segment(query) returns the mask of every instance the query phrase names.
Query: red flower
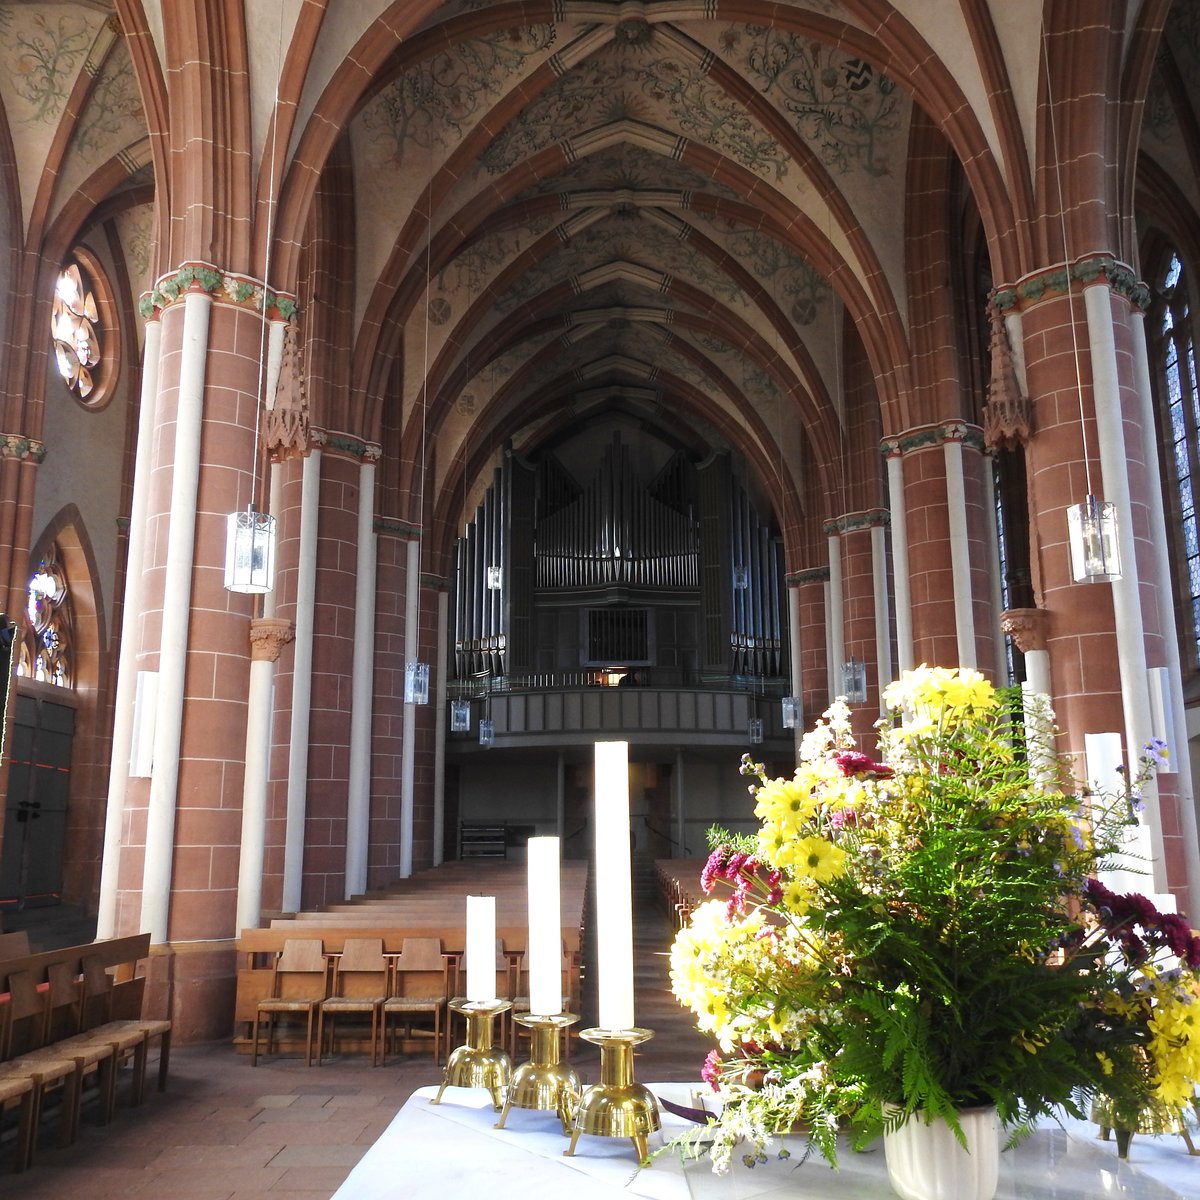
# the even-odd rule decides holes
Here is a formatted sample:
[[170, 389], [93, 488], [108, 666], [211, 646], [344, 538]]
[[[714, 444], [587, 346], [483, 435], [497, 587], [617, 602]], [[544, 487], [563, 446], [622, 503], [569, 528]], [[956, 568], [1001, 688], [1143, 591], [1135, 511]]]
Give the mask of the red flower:
[[701, 1076], [714, 1092], [719, 1091], [721, 1075], [721, 1061], [717, 1049], [709, 1050], [701, 1070]]
[[892, 778], [894, 770], [886, 764], [877, 762], [861, 751], [844, 750], [834, 755], [834, 760], [843, 774], [848, 777], [863, 776], [876, 779]]

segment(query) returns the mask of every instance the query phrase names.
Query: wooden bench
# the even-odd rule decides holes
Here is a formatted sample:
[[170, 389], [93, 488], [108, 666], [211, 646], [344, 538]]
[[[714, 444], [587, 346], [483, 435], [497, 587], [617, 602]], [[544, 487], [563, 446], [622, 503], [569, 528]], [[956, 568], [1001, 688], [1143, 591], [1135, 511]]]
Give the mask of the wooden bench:
[[[138, 965], [149, 956], [150, 937], [148, 933], [31, 954], [27, 953], [0, 959], [0, 1096], [19, 1103], [19, 1128], [13, 1168], [23, 1170], [33, 1158], [43, 1100], [50, 1091], [60, 1091], [60, 1122], [63, 1142], [72, 1142], [77, 1132], [81, 1097], [86, 1079], [95, 1079], [99, 1122], [104, 1124], [112, 1117], [118, 1068], [126, 1060], [132, 1061], [130, 1104], [139, 1104], [143, 1097], [148, 1047], [152, 1039], [159, 1038], [158, 1088], [165, 1089], [169, 1062], [171, 1022], [142, 1017], [145, 982]], [[28, 1093], [22, 1090], [24, 1081], [31, 1083]]]

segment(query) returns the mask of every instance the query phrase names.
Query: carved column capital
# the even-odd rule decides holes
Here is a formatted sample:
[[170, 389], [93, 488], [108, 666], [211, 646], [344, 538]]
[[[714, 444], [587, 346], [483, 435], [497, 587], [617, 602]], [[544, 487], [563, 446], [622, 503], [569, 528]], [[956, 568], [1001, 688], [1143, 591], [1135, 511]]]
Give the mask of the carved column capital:
[[1046, 636], [1047, 614], [1045, 610], [1034, 608], [1024, 608], [1003, 611], [1000, 616], [1001, 630], [1012, 638], [1022, 653], [1046, 649]]
[[284, 646], [295, 639], [295, 627], [291, 621], [281, 618], [265, 618], [252, 619], [250, 625], [251, 660], [277, 662]]

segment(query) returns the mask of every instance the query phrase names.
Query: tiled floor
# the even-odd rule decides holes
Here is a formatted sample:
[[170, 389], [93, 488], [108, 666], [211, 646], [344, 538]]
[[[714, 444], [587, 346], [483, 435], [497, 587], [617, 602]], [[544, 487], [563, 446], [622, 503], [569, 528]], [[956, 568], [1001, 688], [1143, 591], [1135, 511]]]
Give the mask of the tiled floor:
[[[52, 1123], [45, 1123], [34, 1167], [19, 1176], [9, 1170], [12, 1115], [5, 1122], [6, 1142], [0, 1149], [0, 1200], [121, 1200], [125, 1198], [213, 1200], [327, 1200], [415, 1088], [441, 1080], [428, 1054], [373, 1070], [363, 1058], [342, 1056], [313, 1069], [294, 1058], [261, 1059], [256, 1069], [224, 1043], [174, 1048], [167, 1092], [149, 1091], [145, 1104], [136, 1110], [121, 1104], [111, 1125], [101, 1128], [87, 1111], [79, 1140], [72, 1147], [59, 1147]], [[666, 953], [674, 928], [659, 907], [640, 905], [635, 965], [639, 1024], [655, 1031], [655, 1037], [643, 1046], [635, 1068], [640, 1081], [697, 1079], [707, 1046], [668, 993]], [[598, 1057], [594, 1048], [583, 1043], [573, 1059], [586, 1084], [598, 1077]]]

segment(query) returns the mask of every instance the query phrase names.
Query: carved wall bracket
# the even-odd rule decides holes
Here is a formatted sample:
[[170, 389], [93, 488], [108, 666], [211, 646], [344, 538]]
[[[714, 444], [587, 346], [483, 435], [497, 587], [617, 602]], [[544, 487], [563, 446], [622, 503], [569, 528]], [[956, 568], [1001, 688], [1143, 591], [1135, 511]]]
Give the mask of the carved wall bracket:
[[1047, 649], [1046, 640], [1048, 617], [1046, 610], [1034, 608], [1009, 609], [1001, 613], [1000, 620], [1001, 629], [1007, 635], [1011, 636], [1022, 653]]

